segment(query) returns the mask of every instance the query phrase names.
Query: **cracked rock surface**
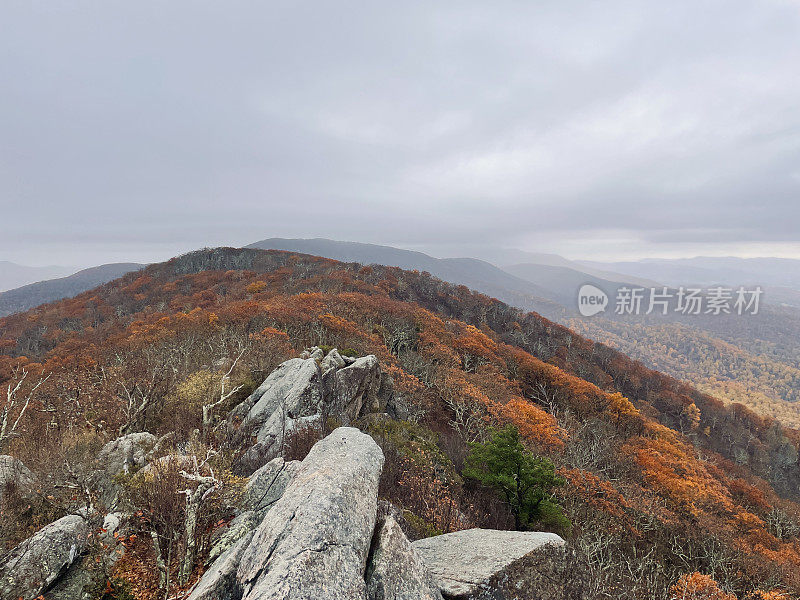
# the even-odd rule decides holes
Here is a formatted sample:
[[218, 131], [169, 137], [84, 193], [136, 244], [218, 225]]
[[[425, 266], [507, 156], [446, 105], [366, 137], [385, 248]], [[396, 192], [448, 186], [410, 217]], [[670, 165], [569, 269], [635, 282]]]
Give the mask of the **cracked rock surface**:
[[13, 549], [0, 569], [0, 599], [35, 598], [50, 587], [82, 553], [86, 545], [88, 528], [85, 520], [79, 515], [68, 515], [48, 525]]
[[325, 598], [331, 600], [363, 598], [366, 592], [364, 572], [376, 519], [378, 483], [384, 459], [382, 452], [372, 438], [353, 428], [341, 427], [314, 446], [297, 471], [283, 494], [267, 514], [241, 558], [237, 576], [244, 600], [264, 600], [289, 598], [303, 600]]

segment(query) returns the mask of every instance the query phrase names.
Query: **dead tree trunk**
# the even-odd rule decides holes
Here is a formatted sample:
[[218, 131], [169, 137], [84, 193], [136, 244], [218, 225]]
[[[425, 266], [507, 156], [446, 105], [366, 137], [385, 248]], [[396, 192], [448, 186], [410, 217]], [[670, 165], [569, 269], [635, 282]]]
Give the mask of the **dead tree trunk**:
[[187, 497], [187, 505], [184, 529], [186, 548], [178, 573], [178, 585], [185, 585], [191, 576], [196, 556], [196, 535], [197, 521], [201, 503], [221, 483], [212, 476], [191, 475], [182, 470], [181, 475], [188, 480], [199, 482], [196, 490], [183, 490]]

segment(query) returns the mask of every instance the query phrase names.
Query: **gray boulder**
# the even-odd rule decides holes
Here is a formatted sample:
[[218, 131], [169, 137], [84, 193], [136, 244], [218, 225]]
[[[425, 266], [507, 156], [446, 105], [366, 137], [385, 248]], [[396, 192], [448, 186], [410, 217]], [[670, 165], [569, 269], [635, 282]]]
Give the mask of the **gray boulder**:
[[241, 558], [237, 574], [243, 600], [295, 599], [300, 600], [342, 600], [365, 597], [366, 589], [364, 575], [368, 553], [376, 519], [378, 484], [383, 463], [383, 454], [372, 438], [352, 428], [339, 428], [314, 446], [303, 462], [284, 493], [267, 514]]
[[377, 356], [369, 355], [358, 359], [350, 365], [339, 369], [327, 372], [323, 378], [323, 385], [325, 392], [325, 402], [329, 411], [350, 421], [358, 419], [363, 413], [382, 412], [386, 409], [380, 401], [379, 396], [382, 374]]
[[123, 523], [127, 517], [126, 513], [118, 512], [110, 513], [104, 516], [102, 527], [101, 539], [108, 543], [112, 542], [115, 539], [114, 534], [119, 531]]
[[256, 471], [249, 479], [245, 487], [243, 502], [245, 509], [253, 512], [259, 523], [270, 508], [280, 499], [289, 483], [302, 464], [298, 461], [286, 461], [279, 457], [274, 459]]
[[105, 444], [98, 454], [97, 460], [99, 467], [112, 476], [122, 472], [126, 473], [132, 468], [142, 468], [148, 461], [152, 451], [157, 442], [157, 438], [152, 434], [144, 432], [130, 434], [120, 437]]
[[82, 553], [86, 545], [88, 529], [86, 521], [79, 515], [68, 515], [48, 525], [13, 549], [0, 569], [0, 598], [7, 599], [23, 598], [27, 600], [38, 596], [58, 579]]
[[118, 508], [119, 504], [119, 486], [112, 480], [115, 475], [144, 467], [150, 459], [158, 439], [152, 434], [144, 432], [130, 434], [120, 437], [105, 444], [98, 454], [96, 462], [96, 468], [92, 478], [94, 486], [99, 490], [102, 503], [111, 510]]
[[250, 531], [224, 552], [203, 575], [190, 594], [188, 600], [233, 600], [240, 597], [236, 577], [237, 569], [242, 555], [253, 537], [254, 532]]
[[19, 460], [14, 457], [7, 455], [0, 455], [0, 499], [9, 491], [13, 489], [23, 497], [31, 496], [37, 484], [37, 479], [33, 473]]
[[394, 518], [389, 514], [379, 525], [374, 538], [372, 554], [366, 571], [367, 593], [367, 600], [442, 600], [442, 596], [432, 576]]
[[276, 411], [261, 428], [260, 437], [237, 461], [237, 470], [243, 475], [251, 473], [256, 466], [263, 463], [267, 458], [282, 454], [284, 441], [287, 437], [298, 429], [305, 427], [312, 427], [321, 428], [322, 416], [318, 414], [294, 418], [286, 415], [281, 411]]
[[318, 362], [322, 360], [324, 356], [324, 351], [320, 348], [316, 346], [305, 350], [301, 354], [301, 359], [312, 359]]
[[407, 416], [407, 409], [395, 410], [392, 378], [382, 372], [377, 356], [371, 355], [348, 361], [334, 349], [323, 357], [321, 349], [315, 348], [303, 353], [304, 358], [291, 359], [278, 366], [250, 397], [230, 412], [227, 421], [231, 426], [241, 419], [240, 425], [232, 439], [233, 445], [248, 445], [246, 452], [236, 461], [235, 470], [240, 475], [249, 474], [267, 459], [280, 455], [286, 434], [297, 428], [322, 419], [324, 415], [334, 415], [347, 424], [366, 414], [388, 410], [394, 416]]
[[[99, 554], [92, 554], [81, 560], [76, 560], [45, 594], [47, 600], [95, 600], [98, 586], [103, 584], [114, 565], [126, 552], [125, 546], [114, 535], [124, 530], [129, 515], [119, 512], [106, 514], [103, 519], [99, 540], [103, 545], [103, 551]], [[91, 511], [87, 511], [83, 518], [90, 518]]]
[[[294, 358], [287, 361], [278, 366], [248, 398], [230, 412], [227, 418], [229, 425], [241, 419], [241, 424], [232, 438], [234, 445], [242, 445], [246, 442], [249, 446], [246, 452], [237, 461], [235, 469], [238, 474], [245, 475], [252, 473], [264, 460], [278, 455], [286, 428], [294, 419], [318, 413], [322, 400], [321, 373], [315, 359]], [[256, 436], [256, 441], [249, 445], [249, 438]]]
[[478, 600], [500, 600], [515, 598], [560, 598], [564, 591], [560, 585], [555, 589], [548, 588], [552, 565], [536, 559], [543, 557], [551, 550], [557, 550], [566, 544], [561, 537], [553, 533], [504, 531], [477, 529], [471, 529], [415, 541], [412, 545], [432, 574], [444, 597], [449, 599]]
[[96, 586], [96, 573], [89, 569], [84, 567], [81, 561], [76, 561], [73, 565], [67, 569], [66, 573], [59, 578], [52, 588], [48, 589], [46, 593], [46, 600], [95, 600], [96, 595], [92, 593], [92, 588]]

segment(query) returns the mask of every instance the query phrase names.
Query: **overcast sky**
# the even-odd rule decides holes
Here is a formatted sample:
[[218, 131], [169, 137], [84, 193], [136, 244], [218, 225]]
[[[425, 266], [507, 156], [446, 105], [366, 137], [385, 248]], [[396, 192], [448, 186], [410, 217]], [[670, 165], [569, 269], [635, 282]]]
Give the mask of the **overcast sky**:
[[0, 258], [26, 264], [89, 265], [112, 261], [155, 261], [202, 246], [241, 245], [267, 237], [322, 237], [393, 244], [446, 255], [476, 243], [602, 259], [711, 254], [800, 256], [800, 2], [793, 0], [502, 2], [265, 2], [4, 0], [0, 6]]

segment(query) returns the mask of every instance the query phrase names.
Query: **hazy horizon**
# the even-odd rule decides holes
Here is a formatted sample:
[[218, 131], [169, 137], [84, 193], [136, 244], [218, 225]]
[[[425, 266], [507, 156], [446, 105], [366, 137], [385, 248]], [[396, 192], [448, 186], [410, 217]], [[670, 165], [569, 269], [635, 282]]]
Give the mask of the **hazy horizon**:
[[[327, 239], [333, 241], [373, 244], [420, 252], [436, 258], [477, 258], [499, 265], [510, 265], [521, 261], [511, 259], [507, 261], [491, 260], [487, 255], [506, 251], [513, 257], [515, 253], [524, 253], [550, 255], [576, 262], [582, 261], [604, 263], [627, 262], [645, 262], [649, 261], [715, 258], [750, 259], [765, 259], [778, 258], [800, 260], [800, 255], [748, 255], [724, 253], [665, 256], [646, 256], [615, 259], [592, 256], [573, 256], [538, 250], [532, 251], [509, 247], [495, 246], [481, 248], [468, 245], [464, 245], [461, 252], [451, 246], [445, 247], [421, 244], [409, 245], [375, 242], [367, 242], [360, 240], [343, 240], [319, 236], [283, 239]], [[0, 263], [7, 262], [17, 266], [38, 269], [48, 268], [69, 270], [70, 273], [105, 264], [116, 263], [133, 263], [150, 264], [165, 261], [185, 253], [211, 246], [205, 245], [179, 251], [173, 254], [154, 254], [148, 259], [133, 256], [128, 259], [114, 260], [104, 260], [98, 255], [97, 262], [81, 264], [66, 264], [50, 263], [36, 264], [24, 263], [0, 257]], [[217, 246], [243, 247], [261, 240], [250, 240], [241, 244], [220, 244]], [[268, 236], [260, 239], [280, 238], [284, 236]]]

